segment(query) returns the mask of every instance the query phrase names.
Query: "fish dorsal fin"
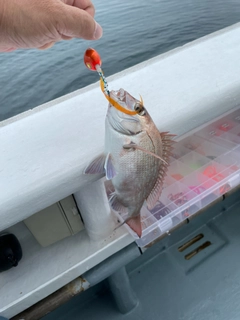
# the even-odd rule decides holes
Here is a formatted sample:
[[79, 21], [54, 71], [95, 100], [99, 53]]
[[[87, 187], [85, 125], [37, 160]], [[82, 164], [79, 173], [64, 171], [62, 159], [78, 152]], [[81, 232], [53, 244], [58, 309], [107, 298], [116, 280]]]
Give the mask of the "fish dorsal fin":
[[164, 163], [161, 165], [157, 180], [151, 192], [147, 198], [146, 200], [148, 209], [150, 210], [153, 209], [160, 197], [162, 192], [162, 189], [164, 178], [166, 174], [168, 165], [165, 164], [170, 162], [169, 161], [169, 157], [171, 156], [172, 145], [175, 141], [171, 140], [175, 135], [170, 134], [167, 132], [162, 132], [160, 134], [162, 142], [163, 155]]
[[171, 134], [168, 132], [161, 132], [158, 134], [160, 134], [163, 146], [168, 146], [174, 144], [176, 141], [173, 140], [174, 137], [178, 135], [172, 134]]
[[165, 169], [161, 168], [159, 175], [155, 184], [151, 192], [147, 198], [146, 200], [147, 204], [147, 208], [150, 210], [152, 210], [155, 206], [161, 195], [162, 191], [163, 182], [165, 174]]
[[168, 163], [169, 163], [169, 159], [172, 154], [173, 144], [177, 142], [172, 139], [177, 135], [171, 134], [168, 133], [170, 132], [161, 132], [160, 135], [162, 142], [162, 156], [164, 160]]
[[106, 159], [106, 157], [103, 153], [96, 158], [88, 165], [84, 171], [84, 174], [104, 174], [105, 176], [105, 171], [104, 166]]
[[104, 166], [106, 177], [107, 180], [109, 180], [113, 179], [116, 174], [116, 171], [112, 162], [112, 157], [110, 153], [108, 153], [106, 159]]
[[105, 180], [104, 185], [105, 185], [105, 189], [108, 197], [109, 200], [110, 198], [110, 197], [115, 191], [114, 187], [111, 180]]
[[118, 212], [125, 213], [129, 212], [128, 211], [127, 207], [126, 207], [119, 201], [115, 192], [114, 191], [111, 195], [110, 199], [109, 200], [110, 206], [111, 204], [112, 209]]

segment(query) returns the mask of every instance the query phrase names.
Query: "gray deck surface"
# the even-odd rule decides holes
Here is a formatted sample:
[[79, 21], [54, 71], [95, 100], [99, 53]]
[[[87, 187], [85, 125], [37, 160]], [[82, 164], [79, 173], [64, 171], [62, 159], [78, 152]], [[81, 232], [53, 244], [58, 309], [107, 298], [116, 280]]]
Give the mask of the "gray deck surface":
[[[124, 315], [119, 312], [110, 293], [107, 289], [106, 282], [92, 288], [72, 300], [47, 316], [43, 320], [64, 319], [75, 320], [79, 319], [92, 320], [115, 320], [119, 319], [134, 320], [138, 319], [155, 320], [240, 320], [240, 206], [238, 200], [240, 200], [240, 193], [239, 191], [211, 209], [198, 216], [166, 238], [149, 249], [139, 258], [127, 266], [131, 284], [140, 302], [138, 306], [130, 313]], [[177, 248], [188, 240], [201, 233], [205, 236], [202, 239], [180, 254]], [[211, 245], [189, 260], [185, 260], [184, 256], [206, 241], [210, 241]]]

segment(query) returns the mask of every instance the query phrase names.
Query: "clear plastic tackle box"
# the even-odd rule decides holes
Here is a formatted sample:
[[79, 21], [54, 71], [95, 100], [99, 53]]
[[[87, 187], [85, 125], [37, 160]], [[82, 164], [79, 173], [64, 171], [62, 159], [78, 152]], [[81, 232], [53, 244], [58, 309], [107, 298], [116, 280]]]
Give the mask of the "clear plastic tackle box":
[[[164, 181], [163, 191], [159, 200], [154, 208], [150, 212], [144, 205], [141, 211], [142, 231], [142, 236], [140, 239], [137, 235], [126, 223], [125, 226], [132, 235], [139, 247], [144, 247], [165, 233], [169, 233], [171, 229], [215, 200], [233, 188], [240, 184], [240, 108], [229, 113], [223, 115], [219, 118], [178, 138], [174, 146], [167, 174]], [[125, 220], [126, 215], [115, 212], [121, 222]]]

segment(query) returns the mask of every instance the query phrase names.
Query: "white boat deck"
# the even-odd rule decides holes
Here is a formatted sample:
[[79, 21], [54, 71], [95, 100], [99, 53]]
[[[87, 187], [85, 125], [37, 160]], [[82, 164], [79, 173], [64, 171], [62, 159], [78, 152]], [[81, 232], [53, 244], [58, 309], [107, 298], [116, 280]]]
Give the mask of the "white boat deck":
[[[0, 123], [0, 232], [10, 227], [20, 240], [23, 247], [24, 256], [18, 267], [0, 274], [0, 315], [11, 317], [38, 301], [133, 241], [123, 227], [105, 241], [95, 242], [88, 238], [85, 231], [71, 238], [66, 239], [48, 248], [41, 248], [22, 223], [15, 225], [22, 220], [73, 193], [78, 191], [91, 179], [81, 174], [87, 163], [103, 149], [104, 123], [107, 105], [98, 83], [88, 87]], [[127, 70], [108, 78], [110, 88], [115, 89], [123, 87], [134, 96], [142, 95], [146, 107], [161, 131], [169, 130], [173, 133], [182, 134], [206, 122], [240, 104], [240, 65], [239, 61], [240, 51], [240, 24], [228, 28], [145, 62]]]

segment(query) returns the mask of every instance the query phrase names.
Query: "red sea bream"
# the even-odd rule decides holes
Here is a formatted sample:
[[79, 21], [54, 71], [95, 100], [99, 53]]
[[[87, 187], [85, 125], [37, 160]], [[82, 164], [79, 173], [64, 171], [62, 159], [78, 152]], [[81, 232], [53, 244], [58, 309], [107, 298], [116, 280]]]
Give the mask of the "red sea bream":
[[125, 221], [141, 238], [142, 230], [140, 215], [140, 211], [145, 201], [148, 209], [152, 209], [155, 205], [161, 194], [164, 177], [166, 173], [172, 144], [172, 135], [165, 132], [160, 133], [154, 123], [152, 119], [143, 105], [142, 101], [136, 99], [123, 89], [117, 91], [111, 91], [110, 94], [111, 101], [110, 101], [105, 123], [105, 148], [104, 153], [97, 158], [86, 168], [85, 173], [89, 174], [104, 173], [108, 181], [110, 179], [115, 191], [111, 195], [110, 203], [115, 210], [121, 212], [127, 211], [128, 217]]

